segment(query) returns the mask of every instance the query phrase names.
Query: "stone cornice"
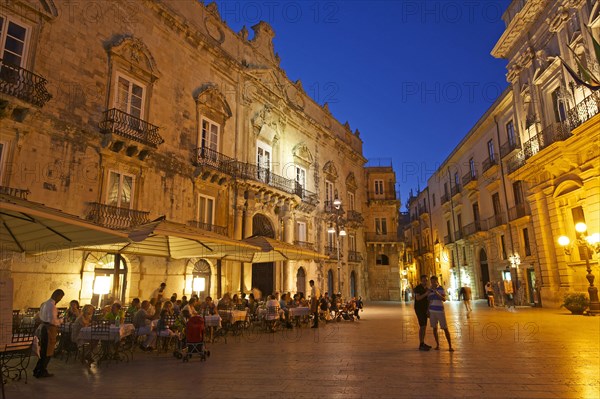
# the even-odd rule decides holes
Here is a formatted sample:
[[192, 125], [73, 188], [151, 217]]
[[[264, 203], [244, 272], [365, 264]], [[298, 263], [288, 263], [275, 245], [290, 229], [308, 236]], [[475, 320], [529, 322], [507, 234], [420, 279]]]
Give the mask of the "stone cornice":
[[528, 0], [521, 10], [519, 12], [511, 21], [496, 44], [491, 53], [495, 58], [508, 58], [512, 50], [522, 35], [529, 30], [530, 27], [540, 14], [547, 6], [549, 0]]

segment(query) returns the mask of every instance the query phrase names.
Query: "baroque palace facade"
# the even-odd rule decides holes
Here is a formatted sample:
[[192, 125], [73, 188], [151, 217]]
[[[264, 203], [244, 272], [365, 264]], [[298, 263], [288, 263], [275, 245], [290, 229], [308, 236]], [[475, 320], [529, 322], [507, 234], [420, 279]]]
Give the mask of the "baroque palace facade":
[[[428, 187], [409, 200], [410, 223], [404, 228], [416, 265], [424, 272], [440, 275], [447, 285], [455, 289], [464, 284], [470, 284], [476, 296], [483, 297], [483, 286], [487, 281], [498, 282], [509, 279], [518, 291], [517, 303], [559, 307], [564, 293], [576, 291], [586, 292], [589, 285], [586, 269], [588, 263], [594, 275], [598, 275], [598, 237], [600, 223], [600, 95], [577, 82], [564, 66], [560, 58], [577, 71], [575, 57], [594, 74], [600, 75], [592, 38], [600, 41], [600, 2], [588, 0], [514, 0], [503, 15], [507, 28], [492, 51], [494, 57], [508, 59], [507, 89], [452, 152], [428, 182]], [[583, 241], [564, 247], [558, 244], [558, 238], [565, 235], [573, 244], [578, 236], [574, 225], [582, 222], [586, 224], [587, 245]]]
[[[196, 257], [182, 259], [78, 249], [33, 255], [2, 251], [1, 274], [14, 280], [14, 307], [37, 306], [56, 288], [65, 289], [66, 297], [95, 302], [94, 281], [100, 276], [111, 276], [110, 296], [127, 302], [134, 297], [147, 298], [163, 280], [169, 293], [190, 294], [198, 289], [192, 286], [193, 277], [202, 276], [206, 283], [199, 295], [247, 292], [256, 286], [266, 294], [275, 291], [307, 292], [309, 279], [314, 279], [322, 292], [340, 290], [345, 297], [356, 295], [369, 296], [368, 262], [382, 258], [367, 254], [365, 231], [381, 233], [381, 220], [389, 217], [388, 228], [395, 233], [399, 205], [389, 172], [375, 199], [392, 201], [378, 216], [379, 231], [370, 216], [367, 177], [359, 132], [335, 120], [326, 105], [318, 105], [306, 94], [300, 81], [292, 82], [281, 68], [273, 46], [274, 31], [263, 21], [252, 27], [252, 40], [246, 28], [234, 33], [221, 19], [215, 4], [204, 5], [196, 0], [107, 2], [93, 3], [102, 9], [92, 19], [82, 3], [46, 0], [10, 0], [1, 9], [2, 66], [0, 71], [1, 129], [1, 181], [3, 201], [18, 196], [22, 202], [47, 206], [111, 229], [126, 231], [160, 218], [186, 227], [186, 232], [202, 230], [239, 240], [253, 236], [264, 236], [318, 253], [320, 258], [253, 263]], [[391, 269], [392, 282], [376, 280], [381, 299], [398, 299], [396, 256], [377, 267]], [[333, 222], [342, 223], [347, 235], [341, 238], [330, 232]], [[333, 205], [336, 198], [342, 201], [341, 215]]]

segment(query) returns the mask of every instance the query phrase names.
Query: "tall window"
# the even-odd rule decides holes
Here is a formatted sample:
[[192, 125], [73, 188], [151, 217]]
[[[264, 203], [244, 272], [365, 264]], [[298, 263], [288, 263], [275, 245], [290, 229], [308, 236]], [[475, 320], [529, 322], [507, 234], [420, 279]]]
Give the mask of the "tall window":
[[473, 214], [473, 218], [475, 223], [479, 223], [480, 219], [478, 202], [474, 202], [472, 206]]
[[356, 250], [356, 237], [353, 235], [349, 235], [348, 238], [348, 246], [349, 251], [351, 251], [355, 252]]
[[502, 211], [501, 206], [500, 198], [499, 197], [499, 193], [494, 193], [492, 196], [493, 207], [494, 215], [496, 216], [500, 215]]
[[258, 177], [260, 181], [269, 182], [269, 173], [271, 169], [271, 160], [272, 148], [267, 144], [261, 141], [257, 141], [257, 157]]
[[461, 214], [457, 214], [458, 235], [460, 236], [462, 231], [462, 216]]
[[444, 193], [447, 198], [448, 196], [448, 184], [446, 181], [444, 184]]
[[457, 187], [458, 188], [460, 184], [459, 176], [458, 172], [455, 172], [454, 175], [454, 181], [455, 187]]
[[327, 232], [328, 242], [328, 247], [331, 248], [337, 248], [337, 242], [336, 233], [334, 232]]
[[334, 196], [334, 187], [333, 182], [326, 180], [325, 183], [325, 198], [326, 202], [330, 204], [333, 202]]
[[220, 127], [218, 124], [203, 117], [201, 123], [201, 128], [200, 147], [203, 149], [208, 149], [213, 153], [218, 151], [218, 146]]
[[6, 151], [7, 147], [5, 142], [0, 142], [0, 185], [2, 185], [2, 181], [3, 173], [5, 169], [5, 165]]
[[491, 161], [495, 161], [496, 158], [494, 148], [494, 143], [492, 139], [487, 142], [488, 156], [490, 160]]
[[451, 225], [449, 220], [446, 221], [447, 235], [451, 242], [452, 240], [452, 236]]
[[214, 198], [203, 195], [198, 195], [198, 209], [197, 220], [202, 223], [208, 224], [209, 225], [213, 225], [214, 219]]
[[523, 228], [522, 233], [523, 231], [523, 237], [525, 253], [526, 256], [530, 256], [531, 254], [530, 240], [529, 239], [528, 228]]
[[130, 208], [132, 204], [132, 198], [134, 186], [134, 176], [113, 171], [109, 171], [107, 199], [107, 205], [109, 205], [124, 208]]
[[307, 234], [306, 223], [304, 222], [297, 222], [297, 241], [303, 242], [307, 242]]
[[553, 111], [555, 122], [561, 122], [566, 120], [566, 112], [564, 104], [564, 100], [561, 97], [560, 92], [560, 88], [556, 88], [551, 94], [552, 103]]
[[505, 237], [504, 235], [500, 235], [500, 243], [501, 255], [501, 259], [507, 259], [507, 254], [506, 250]]
[[432, 194], [432, 206], [435, 207], [436, 205], [436, 198], [435, 194], [436, 193]]
[[306, 188], [306, 170], [300, 166], [296, 165], [295, 168], [295, 180], [301, 188]]
[[384, 184], [383, 180], [376, 180], [374, 181], [375, 189], [375, 194], [378, 195], [383, 195], [384, 193]]
[[513, 190], [515, 205], [519, 205], [524, 203], [523, 193], [522, 186], [522, 181], [515, 181], [513, 184]]
[[0, 16], [0, 53], [4, 63], [13, 65], [23, 67], [25, 63], [28, 35], [28, 28], [4, 16]]
[[348, 201], [347, 210], [355, 210], [355, 194], [352, 192], [348, 192]]
[[506, 126], [507, 140], [510, 146], [512, 147], [516, 146], [516, 138], [514, 128], [514, 124], [512, 120], [506, 124]]
[[375, 218], [375, 224], [376, 234], [382, 235], [386, 235], [387, 233], [387, 225], [386, 218]]
[[469, 162], [469, 166], [470, 176], [474, 178], [476, 175], [475, 165], [474, 160], [473, 158], [470, 158]]
[[143, 119], [144, 113], [144, 108], [143, 110], [144, 103], [145, 89], [144, 85], [127, 76], [118, 73], [116, 85], [114, 107], [139, 119]]

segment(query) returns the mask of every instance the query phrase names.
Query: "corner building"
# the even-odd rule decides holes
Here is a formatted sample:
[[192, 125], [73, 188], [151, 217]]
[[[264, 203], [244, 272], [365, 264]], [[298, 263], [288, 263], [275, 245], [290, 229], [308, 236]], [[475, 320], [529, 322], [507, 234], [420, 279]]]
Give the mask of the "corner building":
[[[78, 298], [84, 303], [97, 301], [92, 287], [97, 276], [112, 276], [109, 296], [126, 302], [135, 297], [146, 298], [164, 280], [170, 293], [191, 295], [193, 277], [202, 276], [207, 283], [201, 296], [250, 291], [255, 286], [266, 294], [275, 291], [308, 292], [308, 281], [313, 278], [322, 292], [339, 285], [344, 296], [367, 295], [363, 217], [367, 203], [362, 142], [358, 132], [334, 119], [326, 105], [316, 104], [305, 92], [300, 81], [291, 82], [281, 67], [273, 46], [274, 32], [265, 21], [254, 25], [252, 40], [246, 27], [235, 33], [221, 20], [215, 3], [206, 6], [195, 0], [106, 2], [93, 3], [100, 8], [92, 19], [85, 3], [47, 0], [14, 0], [2, 6], [2, 67], [0, 75], [0, 153], [2, 194], [45, 205], [116, 230], [125, 230], [163, 216], [168, 220], [238, 239], [260, 234], [331, 256], [327, 261], [283, 261], [255, 264], [195, 258], [181, 260], [74, 250], [30, 256], [3, 252], [0, 272], [15, 282], [14, 308], [37, 306], [57, 287], [65, 290], [67, 299]], [[340, 274], [327, 231], [336, 197], [345, 203], [344, 221], [351, 243], [340, 248]]]

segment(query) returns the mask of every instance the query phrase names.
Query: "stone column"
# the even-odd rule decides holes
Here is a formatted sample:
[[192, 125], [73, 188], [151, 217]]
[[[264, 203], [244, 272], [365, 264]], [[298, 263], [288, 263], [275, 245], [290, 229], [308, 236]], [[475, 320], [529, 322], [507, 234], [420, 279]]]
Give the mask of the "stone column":
[[[283, 261], [283, 271], [282, 275], [283, 279], [282, 284], [282, 290], [285, 292], [292, 291], [292, 287], [293, 281], [292, 272], [295, 268], [296, 261]], [[291, 212], [288, 211], [285, 217], [283, 218], [284, 222], [284, 235], [283, 233], [284, 242], [291, 244], [293, 244], [294, 240], [294, 220], [292, 216]], [[289, 207], [289, 203], [287, 206]]]
[[[252, 236], [253, 226], [253, 214], [252, 210], [254, 209], [255, 201], [255, 194], [253, 191], [249, 191], [248, 193], [244, 215], [244, 219], [243, 238], [247, 238]], [[239, 290], [243, 292], [249, 292], [252, 287], [252, 263], [242, 263], [241, 268], [240, 282], [240, 286]]]

